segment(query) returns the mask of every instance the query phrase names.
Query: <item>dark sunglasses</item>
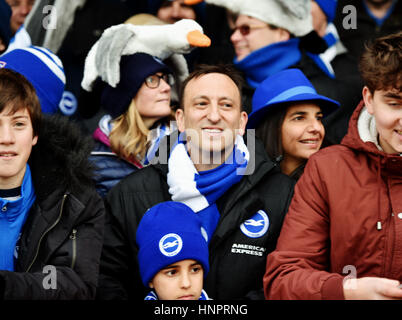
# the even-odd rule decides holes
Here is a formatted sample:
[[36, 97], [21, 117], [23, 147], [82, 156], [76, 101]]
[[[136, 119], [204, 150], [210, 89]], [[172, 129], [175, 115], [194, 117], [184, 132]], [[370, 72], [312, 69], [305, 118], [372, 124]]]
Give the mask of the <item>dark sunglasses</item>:
[[250, 34], [251, 30], [255, 29], [259, 29], [268, 27], [268, 25], [258, 26], [251, 26], [247, 24], [243, 24], [239, 26], [238, 26], [231, 30], [233, 34], [237, 29], [243, 36]]
[[152, 88], [150, 89], [158, 88], [160, 84], [160, 80], [162, 79], [169, 85], [171, 86], [175, 83], [174, 78], [172, 74], [161, 74], [163, 75], [153, 74], [155, 75], [151, 75], [146, 78], [145, 77], [144, 83], [145, 83], [147, 87]]

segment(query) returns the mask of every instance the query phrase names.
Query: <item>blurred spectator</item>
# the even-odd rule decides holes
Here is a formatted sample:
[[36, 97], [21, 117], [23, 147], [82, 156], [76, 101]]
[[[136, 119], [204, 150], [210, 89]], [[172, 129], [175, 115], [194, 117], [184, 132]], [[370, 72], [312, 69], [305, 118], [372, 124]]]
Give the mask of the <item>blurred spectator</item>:
[[10, 51], [17, 48], [22, 48], [27, 47], [31, 45], [31, 39], [24, 26], [24, 23], [34, 4], [36, 0], [6, 0], [10, 6], [12, 10], [12, 14], [10, 22], [10, 26], [12, 35], [6, 52]]
[[[148, 13], [152, 14], [156, 16], [163, 21], [167, 23], [173, 23], [182, 19], [192, 19], [196, 21], [201, 24], [205, 21], [205, 4], [201, 1], [175, 0], [148, 0]], [[196, 3], [195, 5], [187, 4], [189, 3]]]
[[11, 30], [13, 35], [16, 33], [19, 28], [23, 25], [26, 18], [30, 12], [35, 2], [35, 0], [6, 0], [6, 1], [10, 6], [12, 10], [12, 15], [10, 23]]
[[[394, 0], [360, 0], [356, 1], [348, 0], [339, 0], [335, 21], [334, 22], [338, 30], [341, 41], [353, 56], [358, 59], [364, 50], [364, 44], [369, 40], [389, 34], [395, 33], [402, 30], [402, 1]], [[356, 16], [352, 15], [354, 11], [347, 10], [344, 14], [343, 9], [347, 6], [352, 6], [355, 10]], [[353, 18], [357, 19], [351, 24]], [[348, 26], [350, 23], [352, 27]]]
[[336, 28], [332, 22], [336, 14], [337, 1], [333, 0], [311, 0], [311, 12], [313, 20], [313, 27], [319, 37], [325, 40], [326, 47], [321, 50], [324, 52], [318, 53], [307, 52], [307, 54], [315, 63], [328, 77], [336, 79], [342, 82], [343, 86], [343, 97], [349, 97], [348, 100], [342, 100], [342, 108], [333, 113], [323, 121], [325, 125], [327, 138], [334, 143], [339, 143], [347, 131], [349, 120], [352, 113], [358, 103], [361, 99], [361, 91], [363, 87], [358, 68], [358, 62], [347, 50], [339, 39], [339, 36]]
[[10, 24], [10, 20], [12, 12], [10, 7], [9, 6], [5, 1], [6, 0], [0, 0], [0, 54], [4, 52], [7, 48], [10, 40], [11, 34]]

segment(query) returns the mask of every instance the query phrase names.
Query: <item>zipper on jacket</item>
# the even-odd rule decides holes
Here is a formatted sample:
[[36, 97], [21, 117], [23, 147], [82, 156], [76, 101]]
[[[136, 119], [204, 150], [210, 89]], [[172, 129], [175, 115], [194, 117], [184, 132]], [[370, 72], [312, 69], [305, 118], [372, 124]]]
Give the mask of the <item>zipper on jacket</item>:
[[75, 229], [73, 229], [71, 235], [70, 234], [70, 238], [72, 241], [72, 259], [71, 268], [73, 269], [75, 265], [76, 257], [76, 238], [77, 230]]
[[59, 215], [56, 220], [42, 235], [39, 240], [34, 258], [33, 259], [26, 270], [26, 272], [30, 272], [29, 271], [36, 260], [39, 253], [40, 246], [43, 239], [45, 235], [49, 232], [57, 225], [61, 218], [64, 207], [65, 199], [67, 198], [67, 194], [64, 194], [62, 201], [60, 210]]

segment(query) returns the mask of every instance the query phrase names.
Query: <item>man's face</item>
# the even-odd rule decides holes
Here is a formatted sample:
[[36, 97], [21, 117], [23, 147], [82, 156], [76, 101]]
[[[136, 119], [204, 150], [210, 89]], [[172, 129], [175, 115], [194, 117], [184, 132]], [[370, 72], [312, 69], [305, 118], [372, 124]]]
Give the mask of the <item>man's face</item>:
[[222, 164], [233, 149], [235, 139], [237, 134], [243, 135], [248, 118], [247, 113], [241, 110], [241, 100], [238, 88], [231, 78], [223, 74], [217, 73], [210, 73], [190, 80], [185, 88], [183, 102], [184, 110], [180, 109], [176, 111], [176, 118], [178, 126], [180, 132], [186, 132], [188, 143], [188, 149], [192, 159], [195, 164], [206, 155], [218, 154]]
[[35, 0], [6, 0], [6, 1], [10, 6], [12, 10], [12, 15], [11, 19], [10, 24], [12, 31], [13, 34], [17, 31], [24, 22], [26, 17], [29, 13], [31, 10], [34, 4]]
[[230, 39], [234, 47], [237, 60], [241, 60], [253, 52], [259, 49], [274, 43], [289, 40], [290, 36], [289, 32], [281, 28], [275, 29], [271, 29], [268, 24], [256, 18], [240, 14], [235, 23], [235, 29]]
[[4, 189], [8, 189], [20, 186], [22, 182], [25, 172], [26, 164], [31, 153], [32, 148], [37, 142], [37, 136], [33, 137], [33, 130], [30, 116], [26, 108], [22, 108], [13, 114], [10, 113], [10, 108], [6, 107], [0, 114], [0, 188]]
[[385, 153], [402, 153], [402, 93], [394, 90], [376, 90], [373, 95], [368, 88], [364, 87], [363, 92], [363, 96], [368, 112], [374, 116], [376, 122], [376, 126], [379, 134], [379, 143]]
[[157, 17], [163, 21], [169, 23], [174, 23], [182, 19], [190, 19], [195, 20], [196, 16], [195, 12], [191, 6], [184, 4], [184, 0], [176, 0], [174, 1], [164, 1], [157, 13]]

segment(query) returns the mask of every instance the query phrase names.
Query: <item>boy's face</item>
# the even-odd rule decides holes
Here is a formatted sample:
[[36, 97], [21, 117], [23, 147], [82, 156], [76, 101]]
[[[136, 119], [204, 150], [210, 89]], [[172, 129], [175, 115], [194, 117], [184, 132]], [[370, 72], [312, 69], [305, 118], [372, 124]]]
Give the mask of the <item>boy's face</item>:
[[363, 96], [365, 104], [369, 113], [375, 117], [377, 129], [379, 133], [379, 142], [385, 153], [402, 153], [402, 92], [391, 90], [376, 90], [373, 95], [368, 88], [364, 87], [363, 92]]
[[10, 108], [6, 107], [0, 114], [0, 189], [8, 189], [17, 187], [21, 185], [25, 172], [26, 164], [30, 155], [32, 148], [37, 142], [38, 137], [33, 135], [33, 129], [29, 113], [26, 108], [22, 108], [13, 114], [10, 113]]
[[157, 273], [149, 284], [152, 289], [153, 287], [159, 299], [160, 300], [197, 300], [200, 298], [203, 286], [203, 266], [194, 260], [186, 259], [172, 264], [161, 270]]

